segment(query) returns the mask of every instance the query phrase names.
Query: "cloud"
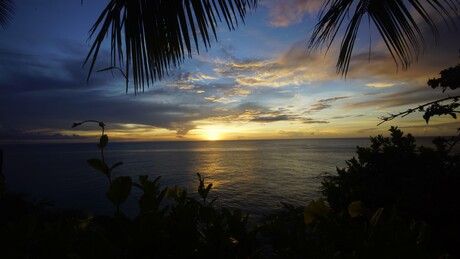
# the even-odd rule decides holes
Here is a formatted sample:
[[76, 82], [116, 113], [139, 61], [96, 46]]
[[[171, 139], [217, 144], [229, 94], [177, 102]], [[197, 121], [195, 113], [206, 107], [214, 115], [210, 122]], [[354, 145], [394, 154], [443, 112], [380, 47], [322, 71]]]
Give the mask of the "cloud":
[[297, 42], [277, 58], [273, 59], [249, 59], [245, 60], [229, 59], [225, 60], [219, 59], [214, 60], [214, 72], [223, 78], [234, 81], [239, 87], [268, 87], [275, 88], [291, 86], [295, 86], [299, 87], [313, 84], [315, 82], [323, 80], [328, 80], [337, 76], [334, 70], [335, 68], [330, 59], [307, 53], [304, 42]]
[[301, 131], [285, 130], [282, 130], [278, 131], [278, 134], [284, 137], [291, 138], [306, 138], [311, 137], [316, 135], [316, 133], [312, 131]]
[[74, 141], [89, 140], [86, 136], [80, 136], [76, 134], [66, 135], [55, 131], [51, 129], [51, 130], [44, 129], [38, 130], [37, 129], [26, 131], [19, 129], [11, 128], [7, 128], [0, 125], [0, 135], [1, 143], [5, 144], [10, 142], [14, 143], [31, 141], [42, 142], [57, 141], [70, 140]]
[[[37, 73], [36, 70], [25, 69], [10, 73], [11, 78], [3, 78], [0, 90], [0, 104], [1, 116], [0, 123], [19, 130], [25, 132], [35, 129], [46, 129], [41, 134], [30, 135], [39, 138], [61, 131], [68, 130], [72, 122], [88, 119], [95, 119], [103, 121], [112, 126], [118, 124], [134, 124], [151, 126], [175, 131], [180, 135], [186, 134], [195, 127], [193, 122], [209, 116], [208, 111], [212, 110], [212, 106], [198, 94], [188, 94], [180, 89], [168, 87], [160, 83], [156, 84], [154, 89], [137, 96], [124, 94], [124, 83], [112, 78], [110, 73], [96, 74], [90, 85], [85, 82], [85, 74], [81, 67], [81, 61], [71, 57], [67, 58], [60, 58], [56, 64], [50, 64], [47, 70], [54, 70], [56, 74], [65, 74], [66, 76], [56, 77], [44, 72]], [[29, 59], [17, 59], [13, 65], [17, 67], [24, 67], [23, 62], [39, 62], [29, 55]]]
[[[203, 99], [214, 103], [227, 104], [239, 102], [241, 98], [249, 95], [253, 92], [246, 87], [238, 86], [232, 81], [228, 83], [224, 83], [218, 80], [213, 80], [210, 82], [204, 82], [200, 80], [193, 80], [194, 75], [190, 72], [185, 72], [175, 71], [174, 76], [164, 84], [168, 87], [175, 88], [179, 90], [184, 94], [186, 91], [197, 94], [200, 94]], [[199, 72], [201, 78], [203, 74]]]
[[312, 108], [308, 108], [305, 113], [309, 114], [310, 113], [317, 112], [323, 110], [328, 109], [332, 107], [332, 103], [338, 102], [344, 100], [350, 99], [352, 97], [347, 96], [343, 96], [341, 97], [336, 97], [324, 99], [319, 100], [314, 103], [311, 107]]
[[226, 104], [238, 102], [239, 101], [229, 99], [225, 97], [207, 96], [209, 97], [205, 97], [205, 99], [215, 103], [219, 103]]
[[[404, 124], [397, 127], [407, 134], [410, 133], [415, 136], [425, 136], [432, 137], [445, 136], [449, 137], [451, 136], [455, 136], [458, 128], [458, 122], [450, 122], [432, 123], [426, 124], [423, 120], [420, 114], [420, 123], [416, 124], [410, 123], [412, 124]], [[388, 129], [391, 124], [386, 124], [387, 128], [382, 128], [383, 124], [380, 128], [366, 128], [360, 129], [356, 131], [359, 135], [376, 135], [377, 131], [381, 131], [382, 129]], [[381, 134], [387, 137], [389, 134], [387, 130], [383, 132], [377, 134]]]
[[251, 90], [243, 87], [238, 87], [234, 86], [236, 87], [231, 87], [224, 89], [220, 89], [224, 94], [227, 97], [244, 97], [249, 96], [252, 92]]
[[259, 122], [268, 123], [280, 121], [287, 121], [292, 120], [297, 118], [295, 116], [285, 115], [276, 115], [274, 116], [258, 116], [252, 119], [251, 121], [255, 122]]
[[221, 110], [220, 111], [221, 114], [214, 117], [207, 119], [216, 123], [220, 123], [224, 122], [231, 123], [249, 123], [253, 122], [255, 123], [259, 123], [290, 122], [298, 122], [304, 124], [325, 124], [330, 122], [325, 120], [321, 120], [303, 116], [292, 110], [288, 108], [282, 108], [274, 109], [269, 107], [265, 107], [254, 103], [245, 103], [231, 109]]
[[245, 102], [232, 107], [224, 108], [219, 107], [215, 109], [213, 115], [208, 116], [207, 121], [212, 121], [215, 123], [237, 123], [241, 122], [246, 123], [250, 122], [261, 123], [267, 123], [281, 121], [298, 120], [294, 114], [292, 114], [288, 111], [281, 109], [273, 109], [269, 107], [263, 106], [253, 102]]
[[322, 120], [318, 120], [310, 118], [303, 118], [302, 121], [302, 123], [307, 124], [327, 124], [330, 122], [328, 121]]
[[177, 123], [172, 123], [171, 128], [172, 129], [176, 131], [177, 136], [183, 136], [187, 135], [188, 132], [196, 128], [196, 126], [190, 123], [181, 124]]
[[206, 74], [199, 72], [193, 75], [195, 76], [188, 79], [191, 81], [199, 81], [199, 82], [211, 80], [215, 80], [216, 78], [216, 77]]
[[324, 1], [316, 0], [285, 0], [281, 1], [271, 0], [262, 2], [261, 4], [269, 9], [269, 22], [271, 26], [278, 27], [285, 27], [302, 22], [303, 18], [306, 14], [309, 15], [314, 15], [318, 13]]
[[350, 115], [346, 115], [342, 116], [336, 116], [329, 118], [334, 120], [337, 119], [343, 119], [348, 118], [353, 116]]
[[371, 82], [373, 83], [368, 83], [365, 85], [369, 87], [380, 88], [392, 87], [396, 85], [397, 85], [397, 83], [393, 83], [379, 82]]
[[373, 109], [390, 108], [411, 105], [419, 105], [437, 99], [447, 96], [440, 92], [427, 88], [429, 87], [410, 86], [394, 92], [385, 93], [381, 93], [376, 95], [369, 95], [362, 101], [358, 101], [346, 104], [342, 106], [345, 110], [352, 109], [375, 108]]

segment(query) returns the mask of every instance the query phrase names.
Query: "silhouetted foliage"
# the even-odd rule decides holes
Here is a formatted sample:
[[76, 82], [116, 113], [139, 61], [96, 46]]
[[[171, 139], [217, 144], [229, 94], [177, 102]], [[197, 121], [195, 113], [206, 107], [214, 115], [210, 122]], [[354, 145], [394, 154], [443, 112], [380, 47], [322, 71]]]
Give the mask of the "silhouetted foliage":
[[247, 11], [256, 6], [258, 0], [227, 0], [217, 1], [203, 0], [197, 1], [191, 0], [148, 1], [132, 0], [128, 1], [110, 0], [91, 29], [91, 37], [96, 36], [84, 63], [90, 62], [89, 78], [93, 70], [102, 43], [106, 37], [110, 35], [111, 49], [111, 65], [108, 69], [116, 68], [121, 70], [126, 79], [126, 91], [128, 91], [128, 82], [132, 72], [134, 84], [134, 90], [144, 89], [145, 85], [162, 79], [171, 67], [179, 67], [186, 56], [192, 57], [193, 46], [199, 54], [199, 42], [203, 43], [206, 49], [210, 46], [212, 35], [217, 39], [216, 28], [224, 20], [229, 30], [233, 30], [238, 24], [238, 19], [244, 20]]
[[367, 23], [375, 25], [392, 57], [397, 65], [399, 64], [406, 70], [415, 58], [415, 61], [423, 49], [425, 42], [425, 36], [419, 26], [419, 22], [415, 17], [418, 15], [424, 23], [431, 31], [437, 42], [439, 35], [436, 22], [432, 18], [437, 16], [441, 17], [447, 25], [451, 24], [455, 27], [456, 20], [458, 13], [459, 2], [447, 0], [437, 1], [402, 1], [382, 0], [378, 1], [362, 0], [326, 0], [320, 13], [320, 19], [315, 28], [309, 41], [309, 48], [314, 49], [325, 44], [328, 50], [341, 29], [345, 26], [345, 33], [342, 39], [337, 64], [337, 71], [342, 73], [342, 75], [346, 75], [352, 55], [354, 44], [363, 18], [367, 15]]
[[434, 89], [439, 87], [443, 89], [443, 93], [448, 87], [452, 90], [454, 90], [460, 87], [460, 64], [458, 64], [454, 67], [450, 67], [441, 71], [440, 73], [441, 77], [440, 78], [436, 78], [430, 79], [427, 83], [428, 85]]
[[6, 181], [5, 177], [3, 173], [3, 151], [0, 147], [0, 201], [5, 195], [7, 190], [6, 189]]
[[0, 0], [0, 26], [4, 28], [5, 29], [7, 25], [11, 22], [11, 15], [12, 17], [14, 7], [12, 1], [10, 0]]
[[440, 253], [433, 253], [427, 249], [425, 242], [425, 228], [422, 222], [416, 222], [409, 224], [401, 220], [395, 212], [388, 212], [387, 216], [383, 216], [384, 208], [372, 211], [367, 208], [359, 201], [351, 202], [347, 210], [335, 211], [326, 204], [323, 199], [311, 202], [306, 208], [286, 205], [284, 209], [268, 218], [264, 223], [261, 231], [271, 246], [275, 254], [283, 258], [391, 258], [432, 258]]
[[[453, 95], [455, 96], [450, 96], [421, 105], [396, 114], [391, 114], [388, 116], [380, 117], [381, 121], [378, 125], [383, 123], [394, 119], [400, 117], [404, 117], [415, 112], [424, 112], [423, 117], [427, 124], [430, 119], [434, 116], [450, 115], [453, 119], [457, 119], [457, 114], [460, 113], [459, 106], [460, 108], [460, 95]], [[441, 88], [444, 93], [448, 87], [452, 90], [456, 90], [460, 85], [460, 63], [454, 67], [450, 67], [441, 71], [440, 73], [441, 77], [437, 78], [429, 79], [427, 83], [432, 89]], [[460, 139], [460, 127], [458, 131], [459, 136], [456, 138]]]
[[323, 185], [323, 194], [333, 210], [338, 211], [346, 210], [353, 201], [360, 201], [372, 211], [382, 208], [395, 209], [400, 217], [407, 222], [414, 220], [426, 222], [431, 228], [431, 243], [436, 249], [447, 248], [449, 252], [459, 256], [460, 251], [457, 245], [460, 239], [456, 233], [460, 230], [458, 219], [460, 215], [460, 206], [458, 202], [460, 195], [460, 158], [458, 154], [451, 155], [446, 148], [446, 140], [439, 138], [434, 141], [436, 149], [421, 146], [417, 148], [414, 137], [409, 134], [405, 136], [399, 129], [391, 127], [391, 138], [380, 136], [371, 138], [372, 145], [368, 148], [358, 147], [358, 158], [353, 158], [347, 161], [347, 168], [337, 169], [337, 175], [329, 175], [324, 178]]

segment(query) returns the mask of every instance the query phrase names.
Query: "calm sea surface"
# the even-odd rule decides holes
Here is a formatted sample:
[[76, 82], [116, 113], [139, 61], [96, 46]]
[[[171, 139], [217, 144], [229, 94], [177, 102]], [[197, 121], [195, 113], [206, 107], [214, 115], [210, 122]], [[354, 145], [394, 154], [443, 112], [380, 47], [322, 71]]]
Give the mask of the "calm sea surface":
[[[195, 195], [198, 186], [197, 171], [206, 177], [206, 183], [213, 183], [213, 188], [210, 194], [211, 198], [218, 196], [217, 205], [241, 209], [255, 215], [265, 214], [279, 207], [281, 202], [304, 206], [311, 200], [320, 197], [319, 191], [321, 176], [324, 172], [334, 173], [337, 167], [344, 167], [346, 161], [355, 155], [356, 146], [369, 146], [369, 139], [311, 139], [305, 140], [222, 141], [210, 142], [162, 142], [140, 143], [109, 143], [106, 150], [106, 160], [110, 165], [122, 160], [124, 164], [113, 172], [114, 177], [124, 175], [132, 176], [137, 182], [137, 175], [148, 175], [152, 179], [161, 176], [161, 183], [163, 187], [179, 185]], [[98, 214], [113, 212], [113, 208], [106, 198], [107, 180], [104, 175], [92, 169], [85, 161], [90, 158], [99, 158], [99, 152], [95, 144], [56, 144], [10, 145], [4, 146], [4, 170], [10, 190], [27, 192], [33, 198], [47, 198], [57, 206], [74, 208]], [[125, 212], [135, 215], [137, 191], [125, 206]]]

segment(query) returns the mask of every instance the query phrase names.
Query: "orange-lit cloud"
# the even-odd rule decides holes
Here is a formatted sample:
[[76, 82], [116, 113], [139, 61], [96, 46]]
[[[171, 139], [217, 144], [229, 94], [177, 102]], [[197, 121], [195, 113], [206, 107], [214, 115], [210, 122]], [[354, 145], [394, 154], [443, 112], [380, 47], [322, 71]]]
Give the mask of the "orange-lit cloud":
[[302, 86], [309, 85], [316, 81], [337, 77], [334, 71], [335, 68], [331, 60], [320, 55], [311, 55], [307, 52], [303, 42], [299, 42], [291, 47], [275, 60], [248, 60], [244, 61], [230, 60], [216, 60], [214, 72], [224, 77], [234, 78], [237, 84], [241, 86], [252, 87], [273, 87], [275, 88], [289, 86]]
[[215, 103], [220, 103], [227, 104], [237, 102], [239, 101], [229, 99], [224, 97], [208, 96], [209, 97], [205, 97], [205, 99]]
[[370, 82], [372, 83], [367, 83], [366, 86], [370, 87], [381, 88], [392, 87], [398, 84], [396, 83], [380, 82]]
[[300, 23], [305, 15], [316, 15], [320, 9], [324, 2], [319, 0], [284, 0], [282, 1], [271, 0], [267, 1], [263, 1], [261, 4], [270, 10], [269, 18], [269, 22], [272, 26], [279, 27], [286, 27], [290, 25]]

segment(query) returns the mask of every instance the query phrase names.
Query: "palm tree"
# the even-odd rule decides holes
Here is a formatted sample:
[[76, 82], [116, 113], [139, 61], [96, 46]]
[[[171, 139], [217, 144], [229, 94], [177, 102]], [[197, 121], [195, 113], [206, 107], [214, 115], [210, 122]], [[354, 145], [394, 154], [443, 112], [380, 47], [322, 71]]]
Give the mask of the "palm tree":
[[0, 0], [0, 26], [4, 28], [5, 29], [7, 25], [10, 21], [10, 19], [12, 15], [13, 9], [13, 5], [11, 0]]
[[[191, 57], [193, 45], [199, 53], [199, 42], [201, 41], [206, 49], [211, 45], [211, 36], [216, 37], [216, 26], [224, 20], [229, 30], [234, 30], [240, 18], [243, 23], [246, 13], [257, 5], [257, 0], [127, 0], [110, 0], [91, 30], [91, 36], [96, 36], [86, 59], [84, 63], [90, 62], [88, 80], [92, 72], [102, 43], [108, 34], [111, 39], [111, 67], [102, 70], [117, 68], [122, 72], [126, 79], [126, 92], [128, 88], [128, 80], [132, 72], [135, 90], [144, 89], [144, 85], [162, 79], [171, 67], [178, 67], [183, 61], [186, 56]], [[118, 66], [124, 66], [123, 70]]]
[[[144, 89], [144, 85], [162, 79], [169, 69], [181, 65], [186, 56], [192, 57], [192, 44], [199, 52], [199, 41], [207, 49], [211, 43], [210, 36], [216, 37], [216, 26], [224, 21], [231, 31], [238, 25], [238, 20], [244, 21], [247, 11], [255, 8], [259, 0], [110, 0], [91, 30], [91, 36], [96, 36], [85, 62], [90, 62], [89, 78], [93, 70], [102, 43], [108, 35], [111, 40], [111, 65], [108, 69], [118, 69], [124, 73], [126, 80], [126, 90], [128, 90], [128, 79], [132, 73], [135, 91]], [[347, 75], [355, 41], [362, 19], [366, 15], [369, 23], [373, 23], [377, 28], [394, 60], [405, 69], [417, 58], [424, 46], [424, 37], [413, 15], [414, 11], [431, 30], [436, 40], [438, 36], [437, 24], [432, 17], [439, 15], [447, 25], [455, 24], [460, 0], [326, 0], [320, 13], [320, 18], [308, 43], [309, 50], [313, 51], [325, 45], [328, 50], [339, 32], [345, 29], [341, 44], [337, 65], [337, 72]]]
[[[336, 65], [337, 71], [343, 75], [347, 73], [349, 66], [357, 33], [363, 17], [367, 16], [369, 24], [374, 24], [380, 34], [396, 64], [400, 64], [403, 69], [407, 69], [412, 62], [417, 59], [424, 47], [425, 41], [424, 36], [413, 14], [414, 13], [419, 15], [424, 23], [428, 26], [437, 42], [439, 35], [436, 22], [433, 18], [437, 16], [443, 20], [446, 26], [456, 26], [460, 4], [460, 0], [427, 0], [423, 1], [415, 0], [326, 0], [320, 14], [320, 20], [317, 24], [308, 43], [309, 50], [313, 50], [324, 45], [329, 49], [335, 38], [341, 29], [345, 29], [344, 35], [341, 42], [338, 60]], [[346, 17], [351, 17], [345, 22]]]

